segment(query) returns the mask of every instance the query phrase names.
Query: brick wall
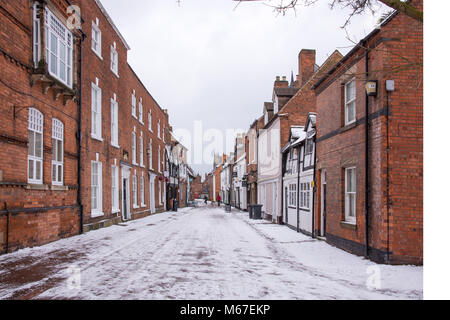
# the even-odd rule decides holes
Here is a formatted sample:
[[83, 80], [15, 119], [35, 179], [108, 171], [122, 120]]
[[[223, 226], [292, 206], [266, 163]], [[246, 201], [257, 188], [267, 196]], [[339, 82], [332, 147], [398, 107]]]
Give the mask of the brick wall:
[[[43, 84], [37, 81], [31, 86], [31, 74], [33, 70], [32, 31], [32, 3], [26, 0], [14, 1], [1, 0], [0, 5], [0, 23], [2, 27], [0, 33], [0, 110], [2, 117], [0, 124], [0, 169], [2, 176], [0, 183], [0, 252], [5, 252], [7, 244], [9, 252], [29, 246], [41, 245], [61, 238], [77, 234], [79, 230], [79, 210], [77, 204], [77, 144], [76, 135], [78, 127], [78, 111], [76, 102], [69, 100], [65, 106], [62, 95], [55, 98], [56, 90], [50, 88], [47, 92], [43, 92]], [[36, 186], [28, 184], [28, 110], [32, 107], [43, 113], [43, 185]], [[64, 124], [64, 152], [63, 187], [52, 186], [52, 121], [55, 117]], [[57, 1], [50, 1], [53, 13], [64, 17], [67, 4]], [[75, 45], [74, 60], [78, 53]], [[53, 11], [59, 9], [63, 12]]]
[[[369, 98], [369, 187], [369, 250], [370, 258], [378, 262], [422, 264], [423, 258], [423, 222], [422, 218], [423, 166], [423, 125], [422, 60], [422, 24], [399, 13], [368, 39], [367, 46], [371, 47], [368, 63], [370, 80], [379, 80], [378, 96]], [[317, 88], [318, 138], [317, 154], [319, 174], [326, 170], [327, 182], [327, 240], [331, 243], [352, 252], [363, 255], [366, 247], [366, 212], [365, 131], [366, 79], [365, 75], [366, 67], [364, 50], [360, 46], [341, 61], [340, 66], [329, 75]], [[356, 225], [343, 224], [344, 216], [344, 167], [357, 166], [357, 190]], [[343, 127], [343, 84], [356, 74], [356, 124]], [[389, 123], [387, 105], [386, 80], [395, 80], [396, 90], [389, 94]], [[415, 65], [395, 71], [393, 67], [404, 66], [405, 59], [412, 61]], [[320, 192], [317, 202], [320, 213]]]

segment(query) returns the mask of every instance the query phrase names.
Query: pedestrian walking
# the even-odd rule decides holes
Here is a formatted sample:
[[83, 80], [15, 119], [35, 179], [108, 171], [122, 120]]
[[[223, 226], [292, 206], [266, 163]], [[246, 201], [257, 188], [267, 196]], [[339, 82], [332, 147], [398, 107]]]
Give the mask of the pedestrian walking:
[[219, 194], [217, 194], [216, 200], [218, 204], [219, 208], [221, 204], [221, 198]]

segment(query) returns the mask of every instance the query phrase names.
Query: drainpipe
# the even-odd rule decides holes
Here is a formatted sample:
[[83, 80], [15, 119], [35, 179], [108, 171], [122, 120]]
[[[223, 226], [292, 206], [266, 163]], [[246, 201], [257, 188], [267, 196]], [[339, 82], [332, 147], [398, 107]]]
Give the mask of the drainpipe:
[[316, 185], [317, 187], [316, 180], [316, 159], [317, 155], [316, 140], [316, 134], [313, 139], [314, 144], [314, 153], [313, 172], [313, 178], [314, 186], [312, 189], [312, 238], [315, 238], [315, 205]]
[[81, 128], [82, 122], [82, 82], [81, 84], [82, 78], [82, 45], [86, 36], [83, 32], [80, 41], [80, 46], [78, 62], [78, 89], [79, 93], [78, 106], [78, 131], [77, 135], [78, 145], [78, 178], [77, 176], [78, 183], [77, 200], [80, 210], [79, 223], [80, 225], [79, 234], [83, 234], [83, 223], [84, 223], [83, 219], [84, 209], [82, 201], [82, 174], [81, 176], [82, 162], [81, 155], [82, 149], [81, 145], [82, 139], [82, 132]]
[[9, 238], [10, 220], [10, 213], [7, 207], [7, 205], [5, 202], [5, 208], [7, 212], [7, 217], [6, 234], [6, 255], [9, 251]]
[[[365, 240], [366, 244], [365, 249], [366, 257], [369, 258], [369, 214], [370, 206], [369, 201], [370, 193], [369, 189], [370, 187], [369, 180], [370, 176], [369, 169], [369, 97], [366, 92], [365, 111], [365, 156], [365, 216], [365, 231], [366, 235]], [[365, 63], [366, 81], [369, 77], [369, 51], [367, 47], [368, 44], [366, 40], [365, 45]]]
[[301, 167], [300, 169], [301, 161], [301, 145], [299, 145], [297, 153], [298, 157], [297, 178], [297, 232], [300, 232], [300, 188], [300, 177]]
[[389, 91], [386, 92], [387, 96], [387, 111], [386, 120], [387, 142], [387, 175], [386, 179], [387, 185], [387, 204], [386, 202], [387, 208], [387, 251], [386, 253], [387, 257], [387, 263], [391, 262], [390, 261], [390, 215], [389, 217], [390, 211], [390, 167], [389, 163], [390, 155], [389, 130], [389, 124], [390, 106]]

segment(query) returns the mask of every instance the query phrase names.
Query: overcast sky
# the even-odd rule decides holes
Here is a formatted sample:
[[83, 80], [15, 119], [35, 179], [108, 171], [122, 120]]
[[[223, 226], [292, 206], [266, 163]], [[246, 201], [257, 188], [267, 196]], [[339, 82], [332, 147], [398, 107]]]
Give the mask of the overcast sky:
[[[296, 14], [291, 10], [285, 16], [274, 13], [272, 9], [257, 2], [242, 3], [235, 10], [236, 2], [229, 0], [181, 0], [179, 5], [176, 0], [100, 0], [131, 47], [127, 60], [162, 108], [169, 110], [170, 122], [175, 131], [182, 129], [190, 131], [193, 136], [194, 121], [201, 121], [203, 133], [211, 128], [224, 132], [228, 129], [247, 129], [254, 120], [262, 115], [263, 103], [271, 100], [273, 83], [277, 75], [290, 77], [292, 70], [296, 76], [298, 68], [297, 55], [302, 48], [316, 49], [319, 66], [337, 48], [345, 55], [353, 44], [347, 39], [347, 33], [355, 42], [368, 34], [374, 27], [382, 12], [387, 12], [386, 7], [380, 7], [375, 16], [370, 13], [353, 18], [346, 31], [341, 29], [350, 11], [341, 9], [330, 10], [327, 0], [322, 0], [310, 7], [299, 7]], [[212, 165], [207, 163], [210, 159], [204, 158], [201, 164], [191, 153], [192, 167], [202, 173], [210, 171]], [[229, 153], [232, 146], [221, 142], [214, 149], [224, 148]], [[195, 150], [187, 138], [182, 143]], [[202, 148], [211, 149], [206, 140]], [[281, 0], [272, 0], [273, 5]], [[201, 151], [197, 143], [197, 152]]]

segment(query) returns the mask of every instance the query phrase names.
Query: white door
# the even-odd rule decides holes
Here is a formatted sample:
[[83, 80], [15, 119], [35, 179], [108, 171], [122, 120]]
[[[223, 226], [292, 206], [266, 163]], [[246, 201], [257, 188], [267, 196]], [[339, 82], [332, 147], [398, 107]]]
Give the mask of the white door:
[[326, 170], [322, 170], [321, 179], [321, 219], [320, 224], [321, 222], [320, 229], [320, 235], [325, 238], [326, 232], [326, 207], [327, 203], [326, 201], [327, 191], [327, 187]]
[[274, 183], [273, 186], [273, 216], [272, 214], [273, 221], [276, 221], [277, 219], [278, 213], [277, 192], [277, 183]]

